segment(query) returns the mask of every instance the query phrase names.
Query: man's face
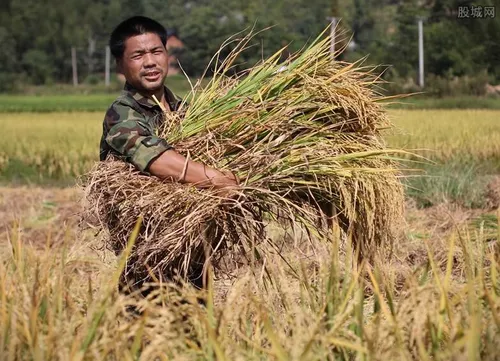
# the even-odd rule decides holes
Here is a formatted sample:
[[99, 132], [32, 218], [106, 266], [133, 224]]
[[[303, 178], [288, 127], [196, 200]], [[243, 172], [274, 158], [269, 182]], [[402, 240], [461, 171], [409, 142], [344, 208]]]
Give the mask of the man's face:
[[153, 33], [148, 33], [128, 38], [125, 42], [125, 50], [122, 58], [118, 63], [119, 69], [125, 77], [128, 83], [138, 90], [147, 93], [153, 93], [162, 87], [168, 72], [168, 54], [158, 35]]

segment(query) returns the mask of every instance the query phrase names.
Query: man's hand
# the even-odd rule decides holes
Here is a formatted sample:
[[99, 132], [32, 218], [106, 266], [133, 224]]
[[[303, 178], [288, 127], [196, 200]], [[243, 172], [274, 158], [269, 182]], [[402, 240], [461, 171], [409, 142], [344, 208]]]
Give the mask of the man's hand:
[[234, 198], [238, 195], [239, 185], [239, 178], [234, 174], [229, 171], [225, 170], [221, 170], [211, 169], [211, 174], [214, 174], [214, 176], [211, 180], [212, 185], [215, 190], [216, 188], [216, 194], [221, 197], [230, 199]]
[[231, 172], [227, 170], [222, 170], [222, 173], [227, 177], [234, 180], [238, 186], [240, 184], [240, 180], [238, 176], [234, 173]]
[[225, 188], [236, 188], [239, 184], [239, 179], [236, 175], [229, 171], [225, 170], [221, 170], [211, 169], [211, 174], [215, 175], [213, 177], [209, 177], [214, 188], [218, 189]]

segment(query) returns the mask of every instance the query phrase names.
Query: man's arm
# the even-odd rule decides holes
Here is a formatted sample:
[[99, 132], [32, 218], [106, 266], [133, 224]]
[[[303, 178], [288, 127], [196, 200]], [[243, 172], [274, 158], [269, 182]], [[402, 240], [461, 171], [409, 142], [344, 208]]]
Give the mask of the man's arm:
[[185, 157], [171, 149], [161, 154], [157, 159], [153, 161], [149, 167], [149, 172], [154, 175], [162, 179], [172, 179], [180, 182], [193, 184], [200, 188], [223, 188], [238, 185], [237, 179], [233, 174], [228, 172], [224, 173], [201, 163], [186, 159]]
[[163, 139], [153, 134], [141, 120], [142, 115], [134, 111], [125, 105], [115, 104], [108, 110], [105, 120], [105, 127], [109, 129], [105, 138], [108, 145], [142, 172], [147, 172], [160, 178], [194, 184], [200, 188], [221, 188], [238, 185], [237, 179], [231, 172], [222, 172], [194, 161], [188, 160], [177, 152]]

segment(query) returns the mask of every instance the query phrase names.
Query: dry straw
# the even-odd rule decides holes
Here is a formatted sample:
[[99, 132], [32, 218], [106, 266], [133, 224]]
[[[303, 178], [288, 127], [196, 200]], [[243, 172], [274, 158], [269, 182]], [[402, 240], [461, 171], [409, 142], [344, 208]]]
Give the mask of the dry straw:
[[223, 199], [211, 190], [199, 190], [191, 186], [168, 182], [141, 174], [122, 161], [113, 159], [97, 164], [87, 178], [86, 191], [90, 213], [97, 215], [101, 226], [109, 231], [108, 245], [118, 253], [122, 250], [137, 218], [142, 215], [143, 226], [129, 261], [129, 269], [142, 276], [179, 272], [185, 275], [190, 272], [190, 265], [224, 254], [223, 250], [241, 250], [244, 255], [256, 255], [255, 244], [269, 240], [266, 236], [266, 224], [277, 220], [281, 225], [299, 224], [308, 231], [309, 237], [328, 235], [328, 223], [316, 221], [323, 215], [334, 216], [345, 231], [351, 235], [362, 255], [369, 256], [392, 242], [394, 227], [402, 212], [403, 192], [393, 156], [397, 151], [386, 148], [379, 131], [390, 126], [376, 90], [379, 80], [373, 69], [354, 64], [332, 60], [329, 50], [330, 39], [322, 35], [303, 51], [293, 56], [285, 65], [279, 63], [279, 52], [237, 77], [227, 77], [241, 53], [250, 44], [251, 36], [224, 44], [233, 46], [233, 50], [222, 62], [219, 58], [220, 51], [214, 58], [215, 72], [205, 87], [194, 86], [181, 113], [165, 113], [165, 121], [159, 131], [179, 152], [205, 164], [235, 172], [242, 181], [241, 189], [230, 199]]

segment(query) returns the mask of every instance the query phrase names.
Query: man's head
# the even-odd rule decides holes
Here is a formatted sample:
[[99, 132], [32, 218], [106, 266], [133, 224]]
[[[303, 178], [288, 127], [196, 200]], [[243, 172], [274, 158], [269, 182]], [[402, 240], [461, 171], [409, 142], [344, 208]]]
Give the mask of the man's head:
[[124, 21], [118, 25], [112, 33], [110, 39], [110, 49], [117, 62], [118, 69], [125, 77], [128, 83], [138, 90], [147, 93], [153, 93], [162, 87], [168, 72], [168, 56], [166, 48], [167, 32], [165, 28], [160, 24], [152, 19], [140, 16], [135, 16]]

